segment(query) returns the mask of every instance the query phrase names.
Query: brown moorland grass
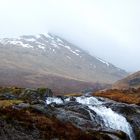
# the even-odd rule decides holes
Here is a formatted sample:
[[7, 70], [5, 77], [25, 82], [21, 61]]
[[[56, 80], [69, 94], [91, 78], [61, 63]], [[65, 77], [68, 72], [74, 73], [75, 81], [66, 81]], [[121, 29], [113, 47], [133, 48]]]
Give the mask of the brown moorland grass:
[[133, 90], [135, 91], [129, 90], [121, 90], [111, 89], [113, 90], [109, 90], [97, 92], [92, 95], [95, 96], [108, 98], [112, 100], [114, 100], [120, 102], [131, 104], [135, 104], [140, 105], [140, 94], [139, 90]]
[[66, 94], [65, 96], [70, 97], [78, 97], [84, 95], [81, 93], [68, 93], [70, 94]]

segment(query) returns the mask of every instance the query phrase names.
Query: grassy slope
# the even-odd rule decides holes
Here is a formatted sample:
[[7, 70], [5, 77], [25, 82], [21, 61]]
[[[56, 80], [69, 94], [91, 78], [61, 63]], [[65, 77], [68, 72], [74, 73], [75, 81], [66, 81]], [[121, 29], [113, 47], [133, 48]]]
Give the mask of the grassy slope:
[[122, 90], [113, 89], [104, 91], [97, 92], [94, 94], [93, 94], [94, 96], [105, 97], [116, 101], [121, 102], [132, 104], [135, 104], [140, 105], [140, 87], [139, 89], [135, 90], [137, 89]]

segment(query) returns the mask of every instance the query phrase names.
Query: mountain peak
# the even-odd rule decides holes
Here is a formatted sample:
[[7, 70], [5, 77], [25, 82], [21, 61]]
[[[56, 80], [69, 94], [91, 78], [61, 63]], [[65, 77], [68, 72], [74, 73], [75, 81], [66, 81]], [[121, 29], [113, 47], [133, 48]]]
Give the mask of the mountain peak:
[[[29, 70], [29, 69], [38, 73], [39, 72], [56, 75], [73, 79], [90, 82], [98, 82], [111, 83], [122, 78], [128, 74], [125, 71], [120, 69], [116, 67], [110, 63], [103, 60], [97, 57], [91, 55], [85, 51], [73, 44], [68, 42], [68, 41], [50, 33], [46, 33], [48, 34], [28, 35], [24, 35], [17, 38], [5, 38], [0, 40], [1, 45], [0, 46], [0, 50], [2, 50], [8, 57], [3, 59], [8, 59], [6, 60], [11, 66], [9, 67], [13, 67], [13, 64], [21, 68], [23, 67], [21, 61], [23, 62], [24, 64], [24, 69]], [[2, 65], [4, 65], [5, 61], [1, 61]], [[21, 60], [20, 62], [18, 61], [19, 57]], [[30, 67], [25, 67], [28, 66]]]

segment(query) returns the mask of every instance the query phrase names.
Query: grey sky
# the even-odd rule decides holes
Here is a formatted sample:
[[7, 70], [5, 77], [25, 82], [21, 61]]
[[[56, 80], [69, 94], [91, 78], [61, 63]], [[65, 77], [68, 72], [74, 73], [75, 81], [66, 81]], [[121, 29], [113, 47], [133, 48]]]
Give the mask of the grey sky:
[[140, 69], [140, 7], [140, 0], [0, 0], [0, 37], [10, 37], [17, 36], [25, 34], [34, 34], [50, 32], [61, 36], [74, 43], [93, 54], [112, 63], [121, 68], [123, 68], [129, 71], [136, 71]]

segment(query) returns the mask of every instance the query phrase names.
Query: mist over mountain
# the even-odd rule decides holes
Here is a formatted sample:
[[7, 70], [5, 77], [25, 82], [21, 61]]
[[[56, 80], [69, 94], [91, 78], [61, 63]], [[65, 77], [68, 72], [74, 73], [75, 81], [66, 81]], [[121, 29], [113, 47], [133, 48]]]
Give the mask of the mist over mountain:
[[21, 35], [36, 34], [43, 33], [48, 31], [64, 38], [70, 42], [79, 46], [83, 49], [89, 51], [91, 54], [101, 58], [117, 66], [130, 72], [135, 72], [139, 70], [140, 62], [138, 61], [140, 58], [139, 52], [138, 52], [140, 44], [139, 38], [140, 34], [140, 17], [139, 19], [140, 11], [140, 0], [131, 1], [133, 0], [124, 1], [120, 0], [115, 1], [93, 0], [58, 0], [60, 1], [54, 0], [35, 0], [37, 1], [32, 0], [28, 1], [28, 0], [21, 1], [15, 0], [11, 1], [5, 0], [0, 2], [0, 14], [1, 20], [0, 33], [0, 38], [9, 37], [17, 37]]

